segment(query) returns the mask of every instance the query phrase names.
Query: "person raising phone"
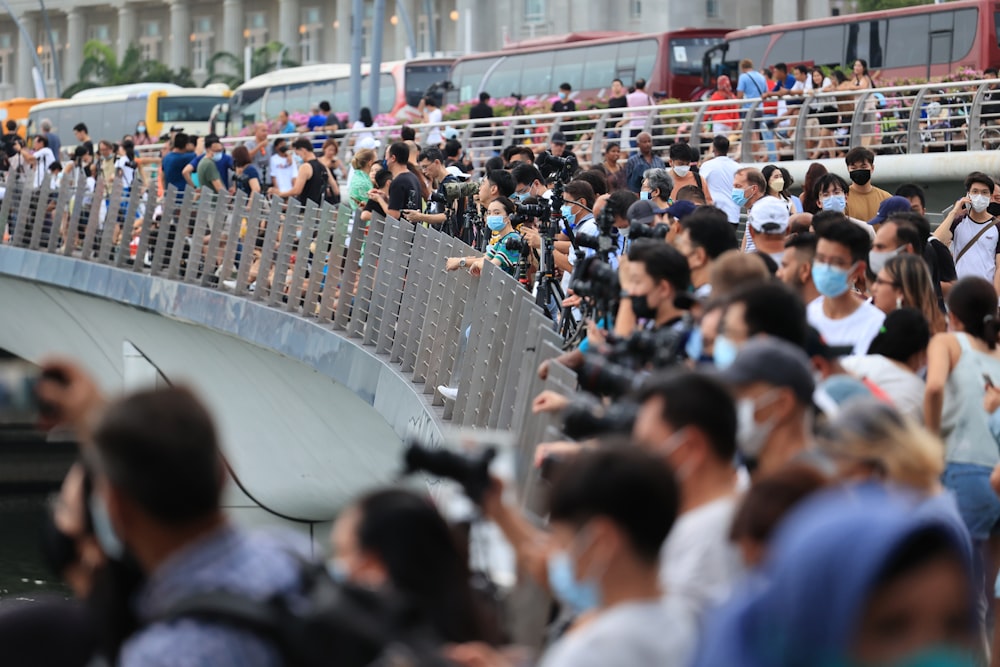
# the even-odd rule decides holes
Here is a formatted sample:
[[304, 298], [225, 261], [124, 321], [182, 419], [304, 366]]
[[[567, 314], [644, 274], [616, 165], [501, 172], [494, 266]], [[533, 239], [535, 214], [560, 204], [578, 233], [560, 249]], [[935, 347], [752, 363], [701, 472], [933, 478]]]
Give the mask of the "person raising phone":
[[960, 198], [933, 235], [943, 243], [950, 246], [955, 262], [958, 279], [974, 276], [983, 277], [997, 287], [1000, 276], [996, 269], [1000, 263], [1000, 231], [997, 227], [997, 218], [1000, 214], [1000, 186], [983, 172], [973, 172], [965, 178], [966, 196]]

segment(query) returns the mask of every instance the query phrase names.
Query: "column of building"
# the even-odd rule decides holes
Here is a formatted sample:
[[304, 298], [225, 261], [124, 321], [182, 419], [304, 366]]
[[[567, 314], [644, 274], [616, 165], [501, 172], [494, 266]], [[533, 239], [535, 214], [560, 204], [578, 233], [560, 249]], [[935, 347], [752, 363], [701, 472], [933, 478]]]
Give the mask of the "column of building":
[[63, 60], [63, 71], [64, 87], [71, 85], [79, 79], [79, 72], [83, 59], [83, 50], [86, 39], [84, 18], [82, 12], [74, 6], [66, 12], [67, 36], [67, 42]]
[[299, 27], [302, 20], [299, 0], [279, 0], [279, 23], [278, 40], [288, 48], [287, 57], [297, 61], [299, 57]]
[[131, 44], [136, 42], [136, 32], [137, 22], [135, 9], [126, 3], [118, 7], [118, 42], [117, 54], [120, 63], [123, 60], [126, 52]]
[[30, 97], [35, 97], [34, 80], [32, 76], [32, 71], [35, 61], [34, 45], [28, 36], [37, 34], [37, 22], [35, 18], [27, 15], [20, 16], [20, 22], [23, 29], [18, 31], [18, 45], [16, 77], [17, 96]]
[[191, 24], [190, 10], [186, 0], [173, 0], [170, 4], [170, 67], [175, 70], [188, 66], [189, 61]]
[[[244, 43], [243, 32], [245, 24], [243, 0], [224, 0], [223, 7], [223, 17], [221, 50], [234, 55], [242, 62], [244, 55]], [[242, 75], [242, 71], [236, 73]]]

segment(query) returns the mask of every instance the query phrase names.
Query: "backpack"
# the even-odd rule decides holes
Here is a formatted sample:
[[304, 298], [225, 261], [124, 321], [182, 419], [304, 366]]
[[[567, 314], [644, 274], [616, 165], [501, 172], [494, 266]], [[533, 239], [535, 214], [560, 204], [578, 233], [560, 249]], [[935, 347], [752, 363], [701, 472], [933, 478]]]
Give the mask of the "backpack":
[[451, 664], [439, 655], [443, 643], [417, 609], [399, 594], [379, 592], [345, 583], [335, 583], [322, 566], [303, 564], [301, 594], [292, 599], [285, 593], [261, 601], [238, 593], [219, 591], [196, 594], [180, 600], [152, 622], [167, 622], [182, 618], [194, 618], [238, 627], [271, 641], [279, 649], [287, 667], [327, 667], [333, 663], [341, 667], [389, 665], [404, 667], [445, 667]]

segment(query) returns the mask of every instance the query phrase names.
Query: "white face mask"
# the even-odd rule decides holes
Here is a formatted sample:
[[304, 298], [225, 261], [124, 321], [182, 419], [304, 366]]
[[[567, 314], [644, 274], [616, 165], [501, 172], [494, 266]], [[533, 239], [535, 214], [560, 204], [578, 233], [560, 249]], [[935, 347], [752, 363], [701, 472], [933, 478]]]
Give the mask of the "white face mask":
[[969, 200], [970, 198], [972, 208], [975, 212], [980, 213], [984, 211], [988, 208], [990, 201], [990, 197], [987, 195], [969, 195]]
[[776, 394], [777, 390], [772, 390], [756, 398], [745, 398], [737, 400], [737, 441], [739, 449], [743, 456], [752, 461], [758, 461], [768, 439], [776, 424], [776, 418], [772, 418], [761, 424], [757, 423], [755, 417], [757, 410], [771, 404], [777, 398]]
[[682, 178], [686, 176], [690, 171], [690, 165], [685, 165], [683, 166], [674, 166], [673, 170], [678, 177]]
[[890, 259], [900, 253], [903, 249], [902, 246], [891, 251], [871, 251], [869, 254], [869, 265], [872, 272], [877, 276], [882, 270]]

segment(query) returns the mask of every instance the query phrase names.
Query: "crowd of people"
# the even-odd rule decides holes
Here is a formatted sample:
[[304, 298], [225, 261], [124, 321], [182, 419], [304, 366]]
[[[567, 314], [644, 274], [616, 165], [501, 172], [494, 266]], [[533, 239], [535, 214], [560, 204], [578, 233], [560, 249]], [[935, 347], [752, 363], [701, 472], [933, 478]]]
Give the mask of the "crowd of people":
[[[484, 162], [478, 187], [472, 158], [453, 134], [405, 129], [402, 139], [383, 148], [373, 136], [353, 140], [350, 165], [341, 164], [335, 128], [318, 150], [311, 138], [269, 140], [266, 127], [229, 152], [214, 135], [197, 140], [177, 130], [162, 161], [163, 186], [215, 193], [240, 191], [304, 204], [343, 201], [366, 222], [379, 215], [460, 235], [459, 213], [466, 205], [483, 229], [484, 247], [447, 260], [442, 269], [482, 275], [488, 262], [534, 291], [560, 289], [539, 300], [556, 327], [573, 322], [565, 354], [537, 369], [543, 380], [557, 362], [577, 372], [580, 392], [569, 397], [548, 390], [533, 398], [532, 410], [554, 415], [567, 439], [537, 444], [535, 473], [548, 491], [544, 526], [507, 501], [501, 481], [492, 477], [473, 500], [514, 549], [519, 584], [534, 592], [532, 631], [502, 609], [513, 598], [469, 571], [467, 537], [447, 523], [426, 492], [391, 487], [372, 490], [340, 513], [321, 568], [308, 564], [297, 541], [238, 527], [219, 508], [226, 473], [212, 417], [194, 394], [183, 388], [146, 391], [108, 402], [77, 365], [53, 361], [37, 386], [48, 423], [76, 433], [81, 451], [46, 525], [45, 555], [77, 597], [0, 613], [0, 636], [13, 664], [88, 664], [96, 657], [121, 665], [313, 665], [365, 646], [365, 665], [403, 644], [415, 663], [475, 667], [625, 665], [792, 667], [803, 665], [1000, 665], [994, 609], [1000, 549], [1000, 312], [1000, 180], [970, 172], [947, 219], [932, 232], [922, 188], [908, 183], [892, 194], [873, 185], [876, 155], [864, 144], [843, 151], [847, 180], [816, 163], [798, 194], [781, 164], [742, 166], [730, 157], [734, 118], [716, 117], [710, 155], [680, 141], [658, 156], [651, 136], [625, 116], [632, 154], [616, 139], [592, 165], [581, 165], [563, 131], [555, 131], [546, 146], [508, 145]], [[58, 170], [89, 169], [93, 178], [139, 173], [130, 146], [90, 142], [86, 127], [78, 126], [79, 160]], [[56, 160], [43, 134], [15, 154], [43, 175]], [[752, 63], [736, 88], [754, 98]], [[441, 385], [444, 400], [456, 400], [460, 387]], [[463, 337], [490, 335], [468, 321]], [[312, 642], [315, 626], [326, 631], [327, 644]], [[324, 595], [323, 581], [343, 594]], [[856, 86], [868, 75], [859, 63]]]

